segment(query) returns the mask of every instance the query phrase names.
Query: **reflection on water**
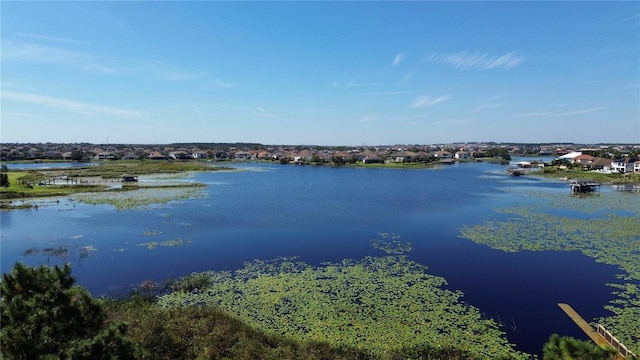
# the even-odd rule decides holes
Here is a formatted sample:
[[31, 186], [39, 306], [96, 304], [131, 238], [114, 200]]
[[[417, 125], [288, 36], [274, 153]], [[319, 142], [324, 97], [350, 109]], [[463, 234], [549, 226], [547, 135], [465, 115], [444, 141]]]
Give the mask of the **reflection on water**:
[[619, 191], [640, 192], [640, 184], [625, 184], [621, 185], [611, 185], [610, 187], [612, 190]]

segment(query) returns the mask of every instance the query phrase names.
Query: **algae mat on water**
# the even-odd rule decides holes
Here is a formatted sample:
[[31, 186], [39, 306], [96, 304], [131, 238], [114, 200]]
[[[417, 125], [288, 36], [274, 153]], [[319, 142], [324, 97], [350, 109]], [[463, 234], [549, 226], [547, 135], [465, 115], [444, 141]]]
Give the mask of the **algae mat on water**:
[[200, 184], [188, 184], [180, 186], [141, 187], [125, 191], [115, 191], [77, 195], [76, 199], [83, 203], [94, 205], [108, 204], [113, 206], [119, 210], [133, 210], [142, 209], [175, 201], [199, 198], [204, 198], [206, 195]]
[[[462, 302], [462, 293], [445, 290], [446, 279], [428, 274], [425, 266], [408, 260], [402, 255], [379, 257], [367, 257], [361, 260], [344, 260], [340, 263], [326, 263], [316, 268], [294, 258], [284, 258], [268, 261], [257, 260], [245, 264], [245, 268], [232, 272], [210, 272], [211, 282], [207, 287], [191, 292], [176, 292], [160, 297], [157, 304], [165, 308], [199, 305], [214, 305], [236, 316], [256, 328], [304, 341], [315, 340], [367, 349], [379, 357], [392, 350], [424, 344], [443, 347], [454, 346], [485, 358], [507, 355], [524, 359], [526, 355], [515, 351], [496, 322], [483, 316], [479, 310]], [[388, 239], [397, 242], [397, 237], [384, 237], [375, 246]], [[405, 244], [399, 244], [406, 249], [411, 248]]]
[[640, 194], [624, 192], [608, 192], [581, 197], [564, 196], [543, 191], [514, 191], [512, 196], [524, 196], [533, 201], [531, 205], [519, 207], [496, 209], [495, 214], [480, 225], [462, 228], [461, 236], [486, 245], [509, 252], [525, 250], [536, 251], [548, 250], [557, 251], [579, 251], [601, 262], [618, 266], [623, 271], [619, 276], [620, 284], [609, 284], [618, 298], [604, 308], [611, 311], [613, 315], [598, 320], [631, 350], [640, 354]]

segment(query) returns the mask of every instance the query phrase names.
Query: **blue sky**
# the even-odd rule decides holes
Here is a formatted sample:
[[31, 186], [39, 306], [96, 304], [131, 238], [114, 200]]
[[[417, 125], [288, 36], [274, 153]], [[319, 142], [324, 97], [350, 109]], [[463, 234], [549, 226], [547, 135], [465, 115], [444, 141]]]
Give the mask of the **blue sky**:
[[370, 145], [490, 141], [513, 142], [640, 143], [640, 2], [567, 2], [87, 2], [1, 2], [1, 142], [169, 143], [174, 142], [257, 142], [265, 144]]

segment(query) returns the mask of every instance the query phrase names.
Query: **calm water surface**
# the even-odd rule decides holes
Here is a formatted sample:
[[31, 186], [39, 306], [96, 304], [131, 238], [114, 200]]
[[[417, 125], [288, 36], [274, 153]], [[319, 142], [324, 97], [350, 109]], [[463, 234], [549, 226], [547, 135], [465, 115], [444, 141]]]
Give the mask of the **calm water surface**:
[[[570, 303], [586, 319], [607, 315], [603, 307], [612, 297], [607, 282], [616, 282], [615, 275], [621, 271], [577, 253], [543, 252], [504, 253], [459, 237], [461, 226], [477, 224], [495, 208], [527, 204], [526, 198], [513, 196], [504, 189], [535, 188], [570, 196], [566, 184], [539, 180], [530, 177], [512, 178], [505, 175], [505, 166], [480, 163], [445, 166], [436, 170], [399, 170], [244, 164], [237, 166], [245, 171], [200, 173], [193, 179], [208, 185], [202, 198], [174, 202], [140, 210], [119, 211], [108, 205], [87, 205], [70, 200], [50, 201], [37, 209], [1, 212], [1, 269], [7, 273], [17, 260], [33, 265], [71, 262], [79, 284], [86, 287], [94, 294], [110, 294], [148, 279], [161, 280], [207, 270], [232, 270], [242, 267], [245, 261], [297, 255], [301, 260], [317, 266], [323, 262], [383, 254], [369, 245], [379, 232], [396, 233], [415, 246], [410, 258], [427, 266], [432, 274], [446, 277], [450, 289], [464, 291], [464, 299], [490, 317], [503, 322], [510, 340], [525, 352], [540, 353], [542, 345], [553, 332], [585, 339], [583, 334], [557, 306], [558, 301]], [[149, 249], [141, 244], [150, 241], [160, 241], [183, 239], [183, 246]], [[55, 248], [62, 245], [70, 249], [64, 258], [37, 253], [34, 249]], [[148, 232], [157, 232], [155, 236], [144, 236]], [[89, 245], [96, 251], [85, 251]]]

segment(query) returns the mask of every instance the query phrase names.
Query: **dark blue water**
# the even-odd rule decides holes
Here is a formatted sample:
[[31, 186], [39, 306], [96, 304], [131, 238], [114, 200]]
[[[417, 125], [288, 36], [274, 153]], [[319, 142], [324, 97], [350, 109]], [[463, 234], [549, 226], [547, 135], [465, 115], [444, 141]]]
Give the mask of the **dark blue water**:
[[[398, 170], [245, 164], [241, 166], [245, 171], [196, 174], [196, 180], [207, 184], [206, 197], [133, 211], [118, 211], [107, 205], [91, 206], [72, 201], [50, 202], [36, 210], [1, 212], [1, 269], [9, 272], [16, 260], [31, 264], [72, 262], [79, 284], [86, 287], [94, 294], [109, 294], [148, 279], [162, 280], [204, 270], [232, 270], [242, 267], [245, 261], [297, 255], [304, 261], [316, 265], [329, 261], [383, 254], [369, 245], [379, 232], [396, 233], [415, 246], [410, 258], [429, 267], [431, 273], [446, 278], [450, 289], [465, 292], [464, 300], [477, 307], [488, 316], [504, 323], [510, 341], [526, 352], [540, 353], [543, 344], [553, 332], [585, 339], [584, 333], [556, 306], [558, 302], [568, 302], [587, 320], [606, 315], [603, 307], [612, 297], [607, 283], [616, 282], [617, 268], [599, 263], [578, 253], [536, 252], [507, 253], [491, 249], [459, 237], [461, 226], [476, 224], [498, 207], [526, 205], [527, 197], [516, 197], [504, 189], [535, 188], [570, 196], [566, 184], [544, 181], [529, 177], [512, 178], [505, 175], [505, 166], [475, 163], [448, 166], [435, 170]], [[26, 249], [54, 247], [66, 244], [68, 251], [64, 258], [44, 254], [25, 256]], [[183, 246], [151, 249], [138, 245], [150, 241], [160, 241], [182, 239]], [[144, 236], [149, 231], [161, 232], [154, 236]], [[96, 251], [82, 250], [91, 245]]]

